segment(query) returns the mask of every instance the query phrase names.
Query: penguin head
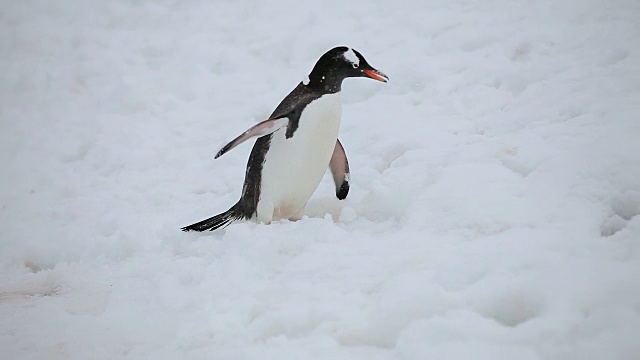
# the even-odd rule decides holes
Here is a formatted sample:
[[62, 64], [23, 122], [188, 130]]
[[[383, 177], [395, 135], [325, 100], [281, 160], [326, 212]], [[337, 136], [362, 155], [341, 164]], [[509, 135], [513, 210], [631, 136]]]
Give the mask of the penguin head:
[[330, 50], [320, 57], [308, 77], [309, 81], [304, 83], [307, 87], [324, 92], [331, 93], [340, 92], [342, 81], [349, 77], [367, 77], [384, 82], [388, 82], [388, 77], [368, 64], [365, 58], [357, 51], [348, 47], [340, 46]]

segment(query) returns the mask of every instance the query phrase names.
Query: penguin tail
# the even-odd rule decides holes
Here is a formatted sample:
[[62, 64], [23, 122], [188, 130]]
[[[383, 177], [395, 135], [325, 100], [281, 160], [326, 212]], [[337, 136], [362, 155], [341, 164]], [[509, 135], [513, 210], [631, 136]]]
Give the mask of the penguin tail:
[[201, 221], [181, 228], [182, 231], [200, 231], [200, 232], [208, 230], [211, 231], [228, 226], [231, 222], [239, 220], [243, 218], [242, 212], [240, 208], [240, 203], [237, 203], [228, 210], [224, 212], [207, 219]]

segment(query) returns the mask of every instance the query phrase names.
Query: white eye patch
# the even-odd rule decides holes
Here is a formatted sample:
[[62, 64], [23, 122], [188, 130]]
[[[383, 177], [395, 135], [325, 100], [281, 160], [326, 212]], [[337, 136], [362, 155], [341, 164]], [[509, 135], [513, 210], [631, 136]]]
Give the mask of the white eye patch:
[[343, 56], [345, 60], [351, 63], [354, 68], [357, 68], [359, 65], [359, 59], [355, 53], [350, 47], [346, 52], [343, 53]]

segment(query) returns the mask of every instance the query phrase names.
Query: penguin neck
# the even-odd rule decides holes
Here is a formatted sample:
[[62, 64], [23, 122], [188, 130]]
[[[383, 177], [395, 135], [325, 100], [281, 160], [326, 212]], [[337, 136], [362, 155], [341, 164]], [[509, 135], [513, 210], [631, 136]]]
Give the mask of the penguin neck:
[[337, 93], [341, 91], [341, 87], [344, 77], [336, 76], [332, 76], [331, 74], [327, 74], [323, 75], [313, 71], [308, 75], [309, 82], [306, 86], [310, 89], [318, 92], [326, 94], [330, 94]]

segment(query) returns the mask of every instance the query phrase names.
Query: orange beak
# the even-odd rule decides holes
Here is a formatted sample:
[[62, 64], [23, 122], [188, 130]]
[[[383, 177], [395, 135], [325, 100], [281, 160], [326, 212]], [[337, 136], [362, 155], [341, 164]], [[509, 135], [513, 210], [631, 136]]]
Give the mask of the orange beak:
[[389, 80], [387, 76], [378, 70], [372, 69], [371, 70], [367, 69], [368, 70], [363, 70], [363, 73], [367, 76], [375, 80], [381, 81], [386, 83]]

